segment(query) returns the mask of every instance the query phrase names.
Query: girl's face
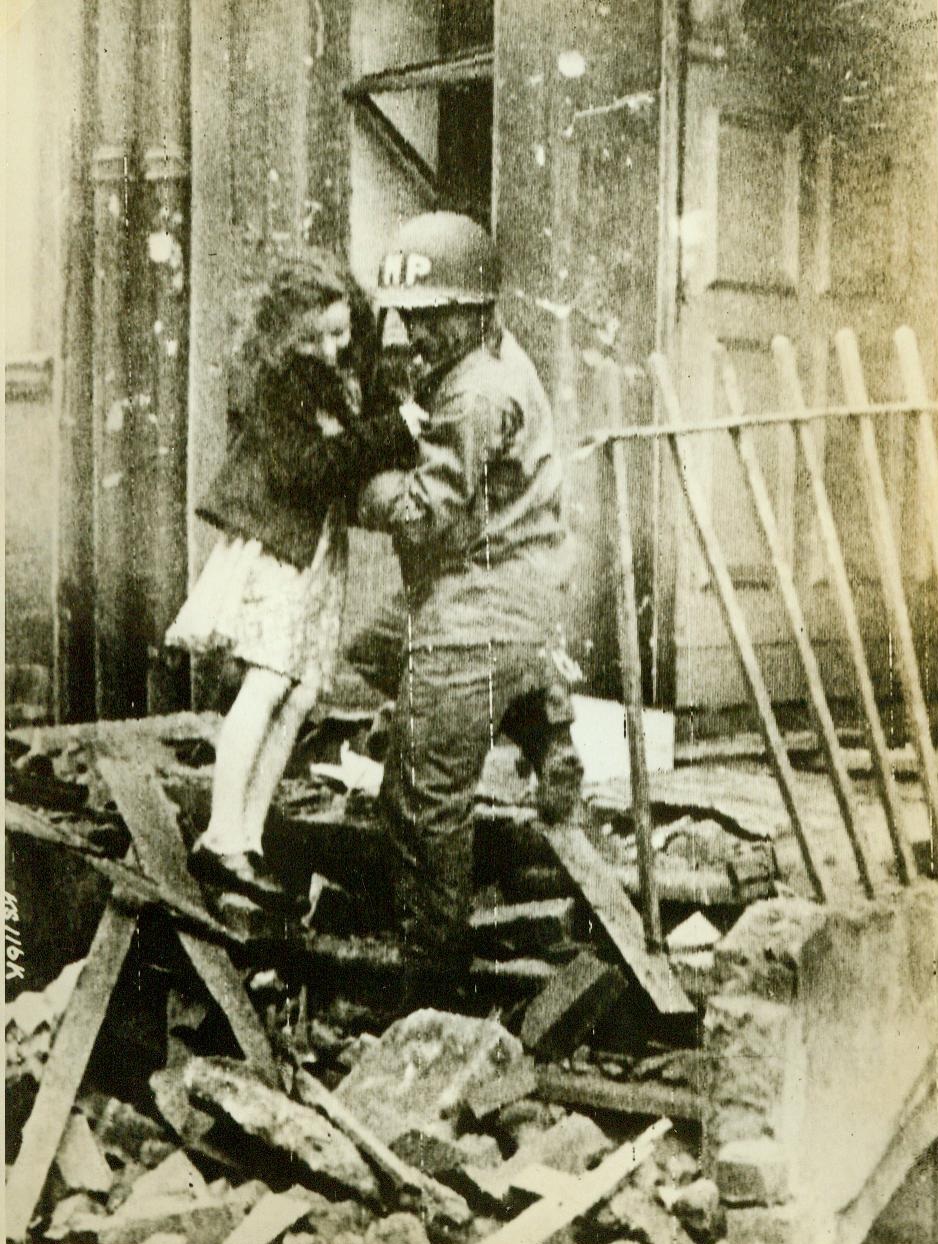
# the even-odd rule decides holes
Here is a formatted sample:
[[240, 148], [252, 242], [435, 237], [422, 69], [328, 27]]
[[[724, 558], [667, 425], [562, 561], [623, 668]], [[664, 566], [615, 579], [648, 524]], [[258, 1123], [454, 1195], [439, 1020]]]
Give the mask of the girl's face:
[[340, 354], [350, 345], [351, 335], [350, 306], [346, 300], [338, 299], [324, 308], [308, 312], [301, 321], [299, 339], [295, 348], [297, 354], [318, 360], [335, 367]]

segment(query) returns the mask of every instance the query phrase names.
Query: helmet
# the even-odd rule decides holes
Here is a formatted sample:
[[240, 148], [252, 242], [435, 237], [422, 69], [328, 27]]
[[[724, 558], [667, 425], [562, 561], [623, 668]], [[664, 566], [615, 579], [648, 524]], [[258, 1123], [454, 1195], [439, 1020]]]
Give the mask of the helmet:
[[439, 211], [415, 217], [402, 227], [391, 249], [382, 260], [378, 276], [377, 302], [379, 307], [405, 309], [442, 306], [455, 304], [480, 305], [496, 301], [499, 281], [498, 261], [493, 241], [488, 233], [469, 217], [455, 213]]

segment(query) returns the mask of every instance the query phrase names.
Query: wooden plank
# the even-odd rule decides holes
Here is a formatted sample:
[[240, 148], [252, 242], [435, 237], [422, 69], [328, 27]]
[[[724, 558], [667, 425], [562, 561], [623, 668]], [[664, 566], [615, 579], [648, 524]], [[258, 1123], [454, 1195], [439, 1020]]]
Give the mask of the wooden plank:
[[[708, 514], [697, 472], [673, 435], [669, 441], [678, 477], [716, 588], [725, 622], [734, 644], [735, 652], [757, 711], [760, 728], [791, 826], [799, 845], [803, 862], [815, 896], [823, 902], [827, 886], [806, 836], [794, 794], [795, 780], [743, 612], [724, 557]], [[681, 422], [681, 412], [666, 360], [659, 354], [651, 356], [651, 366], [661, 391], [663, 411], [672, 426]]]
[[[163, 713], [185, 707], [189, 697], [188, 666], [163, 646], [163, 638], [185, 598], [187, 586], [186, 544], [187, 438], [182, 432], [187, 422], [188, 345], [189, 299], [175, 284], [184, 270], [169, 263], [150, 263], [147, 268], [154, 315], [162, 325], [162, 336], [150, 354], [151, 367], [148, 379], [154, 400], [150, 418], [138, 430], [145, 454], [150, 455], [152, 486], [148, 496], [145, 547], [149, 568], [144, 621], [147, 646], [147, 709]], [[189, 6], [186, 0], [163, 0], [141, 10], [144, 29], [153, 39], [153, 55], [147, 57], [140, 69], [151, 78], [139, 94], [143, 117], [137, 122], [141, 132], [159, 138], [142, 152], [148, 207], [163, 223], [162, 228], [176, 240], [188, 238], [189, 172], [185, 151], [188, 135], [189, 81], [188, 76]]]
[[641, 919], [623, 888], [616, 870], [594, 849], [580, 829], [557, 829], [545, 832], [544, 836], [561, 864], [578, 887], [620, 954], [662, 1014], [692, 1014], [694, 1009], [662, 954], [652, 952], [647, 948]]
[[[616, 560], [616, 608], [618, 641], [625, 724], [629, 754], [632, 807], [638, 851], [638, 862], [641, 887], [641, 912], [647, 943], [652, 950], [660, 950], [663, 944], [659, 901], [655, 877], [654, 853], [651, 840], [652, 824], [643, 718], [642, 714], [643, 700], [641, 656], [639, 641], [630, 503], [624, 445], [617, 441], [611, 449], [616, 505], [618, 556]], [[607, 372], [610, 403], [616, 422], [624, 422], [619, 369], [614, 367]]]
[[[125, 758], [99, 754], [97, 764], [132, 837], [143, 868], [159, 885], [165, 884], [185, 900], [201, 904], [201, 891], [188, 870], [186, 856], [177, 822], [175, 807], [166, 796], [153, 770]], [[222, 947], [211, 945], [188, 933], [179, 931], [180, 940], [187, 954], [230, 1024], [233, 1034], [244, 1052], [274, 1084], [278, 1082], [277, 1066], [262, 1024], [244, 991], [242, 980]], [[120, 744], [113, 740], [108, 746], [111, 751], [120, 751]]]
[[519, 951], [541, 951], [561, 941], [569, 940], [572, 934], [574, 899], [562, 897], [514, 904], [504, 904], [475, 910], [470, 917], [469, 926], [474, 935], [473, 942], [480, 952], [483, 948], [508, 942]]
[[420, 1192], [422, 1176], [419, 1171], [404, 1162], [323, 1085], [306, 1071], [301, 1069], [296, 1072], [295, 1087], [298, 1098], [303, 1104], [319, 1109], [356, 1144], [359, 1149], [399, 1191]]
[[6, 1186], [6, 1229], [8, 1238], [19, 1240], [25, 1236], [70, 1115], [72, 1107], [136, 927], [136, 918], [109, 904], [100, 923], [55, 1039], [29, 1120], [24, 1127], [21, 1146]]
[[[827, 562], [846, 633], [870, 744], [870, 757], [893, 848], [899, 878], [906, 885], [915, 874], [915, 867], [903, 825], [899, 797], [893, 775], [891, 758], [877, 703], [845, 560], [825, 482], [823, 465], [811, 428], [801, 423], [797, 430], [803, 457], [809, 473], [815, 512]], [[805, 408], [793, 345], [786, 337], [778, 336], [772, 342], [783, 402], [789, 402], [796, 410]]]
[[[765, 537], [793, 641], [802, 666], [828, 772], [856, 862], [862, 887], [867, 897], [872, 898], [874, 891], [863, 833], [859, 821], [858, 803], [839, 742], [804, 613], [795, 583], [789, 551], [778, 524], [752, 431], [738, 427], [731, 436], [744, 472], [752, 502]], [[744, 419], [745, 411], [737, 377], [725, 347], [718, 343], [715, 353], [729, 410], [737, 418]]]
[[571, 1107], [582, 1106], [629, 1115], [666, 1116], [699, 1122], [703, 1118], [704, 1102], [703, 1095], [688, 1087], [655, 1083], [616, 1081], [598, 1074], [566, 1071], [556, 1066], [547, 1065], [537, 1068], [537, 1095], [545, 1101]]
[[579, 1177], [574, 1185], [564, 1182], [554, 1197], [542, 1199], [486, 1238], [488, 1244], [543, 1244], [563, 1228], [610, 1197], [631, 1171], [650, 1156], [656, 1143], [672, 1127], [669, 1120], [663, 1118], [646, 1130], [635, 1142], [621, 1146], [594, 1169]]
[[924, 408], [929, 402], [924, 373], [917, 342], [913, 329], [903, 325], [894, 335], [904, 387], [908, 401], [923, 407], [916, 416], [920, 502], [930, 539], [933, 572], [938, 580], [938, 448], [932, 414]]
[[[929, 721], [902, 580], [901, 566], [877, 449], [875, 428], [871, 416], [865, 413], [860, 419], [860, 442], [864, 468], [861, 472], [870, 520], [871, 529], [897, 660], [912, 740], [917, 752], [920, 766], [920, 777], [931, 816], [933, 854], [938, 859], [938, 764], [931, 741]], [[862, 410], [868, 405], [868, 398], [855, 335], [851, 329], [842, 329], [834, 336], [846, 395], [849, 402]]]

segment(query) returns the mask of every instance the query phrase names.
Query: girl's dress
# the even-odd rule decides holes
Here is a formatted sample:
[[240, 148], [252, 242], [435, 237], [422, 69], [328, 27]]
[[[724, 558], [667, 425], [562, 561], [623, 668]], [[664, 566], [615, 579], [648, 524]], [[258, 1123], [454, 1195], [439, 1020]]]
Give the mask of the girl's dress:
[[302, 570], [267, 553], [257, 539], [222, 536], [215, 545], [191, 593], [166, 635], [166, 643], [200, 653], [221, 649], [251, 665], [272, 670], [319, 693], [328, 693], [333, 684], [345, 598], [349, 539], [340, 504], [329, 510], [311, 564]]
[[197, 581], [166, 636], [166, 643], [199, 654], [221, 649], [251, 665], [272, 670], [321, 694], [330, 691], [335, 675], [345, 600], [348, 560], [347, 512], [361, 485], [375, 473], [390, 466], [411, 464], [415, 449], [401, 417], [387, 410], [366, 419], [356, 410], [355, 389], [335, 383], [335, 376], [322, 373], [322, 365], [296, 361], [289, 367], [262, 376], [252, 404], [238, 419], [241, 426], [222, 468], [196, 512], [222, 531]]

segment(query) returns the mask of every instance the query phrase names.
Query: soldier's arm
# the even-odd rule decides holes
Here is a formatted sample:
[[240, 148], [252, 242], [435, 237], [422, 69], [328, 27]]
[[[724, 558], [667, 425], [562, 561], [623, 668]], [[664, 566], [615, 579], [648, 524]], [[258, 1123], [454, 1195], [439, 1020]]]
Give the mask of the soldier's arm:
[[389, 532], [400, 542], [417, 547], [449, 537], [457, 541], [464, 533], [462, 529], [482, 474], [489, 428], [500, 426], [493, 404], [482, 396], [459, 394], [436, 411], [419, 444], [420, 458], [417, 467], [410, 471], [385, 471], [370, 481], [359, 501], [359, 519], [363, 526]]

